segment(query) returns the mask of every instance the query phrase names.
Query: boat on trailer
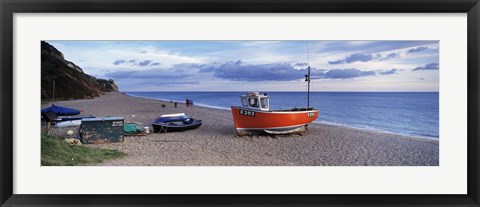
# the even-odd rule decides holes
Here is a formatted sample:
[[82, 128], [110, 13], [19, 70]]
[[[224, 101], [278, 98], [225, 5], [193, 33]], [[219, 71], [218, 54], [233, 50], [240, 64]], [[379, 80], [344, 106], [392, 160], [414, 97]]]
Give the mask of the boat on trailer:
[[202, 123], [202, 120], [194, 119], [187, 116], [183, 113], [179, 113], [177, 114], [167, 114], [163, 115], [155, 120], [152, 124], [153, 130], [154, 133], [169, 132], [179, 132], [198, 128]]

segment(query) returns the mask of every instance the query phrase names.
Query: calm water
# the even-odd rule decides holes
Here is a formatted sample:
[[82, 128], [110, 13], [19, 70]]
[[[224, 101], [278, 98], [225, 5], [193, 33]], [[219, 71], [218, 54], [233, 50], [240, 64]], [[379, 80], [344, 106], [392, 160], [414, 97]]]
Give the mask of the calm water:
[[[310, 95], [310, 105], [321, 110], [317, 122], [342, 125], [372, 130], [388, 132], [405, 135], [410, 135], [434, 138], [439, 138], [439, 92], [312, 92]], [[242, 92], [127, 92], [129, 95], [161, 100], [184, 102], [186, 98], [193, 100], [195, 105], [200, 105], [217, 108], [230, 109], [231, 105], [240, 105], [240, 100], [239, 96], [245, 94]], [[307, 94], [304, 92], [267, 92], [270, 97], [270, 109], [287, 109], [293, 107], [305, 107], [307, 104]]]

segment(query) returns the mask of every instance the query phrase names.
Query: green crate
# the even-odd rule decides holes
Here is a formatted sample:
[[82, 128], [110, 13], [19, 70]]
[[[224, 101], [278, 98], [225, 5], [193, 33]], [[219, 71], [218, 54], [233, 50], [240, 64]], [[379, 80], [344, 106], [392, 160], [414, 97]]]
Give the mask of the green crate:
[[79, 133], [81, 142], [85, 144], [110, 143], [113, 142], [122, 142], [124, 139], [123, 135], [124, 127], [124, 117], [104, 117], [102, 118], [92, 118], [82, 119], [82, 124], [81, 122]]

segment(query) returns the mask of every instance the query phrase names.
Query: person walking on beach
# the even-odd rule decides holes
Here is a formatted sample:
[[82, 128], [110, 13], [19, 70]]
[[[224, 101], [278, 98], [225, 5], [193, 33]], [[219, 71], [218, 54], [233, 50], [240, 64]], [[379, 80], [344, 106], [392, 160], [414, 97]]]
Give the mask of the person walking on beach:
[[189, 107], [193, 107], [193, 100], [191, 100], [187, 98], [186, 101], [186, 106]]

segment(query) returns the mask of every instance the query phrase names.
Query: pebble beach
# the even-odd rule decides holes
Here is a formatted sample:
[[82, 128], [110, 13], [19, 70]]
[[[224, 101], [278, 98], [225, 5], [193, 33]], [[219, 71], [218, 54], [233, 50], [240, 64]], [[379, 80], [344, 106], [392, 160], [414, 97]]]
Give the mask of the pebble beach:
[[[151, 133], [145, 136], [125, 136], [124, 142], [101, 144], [90, 144], [85, 146], [120, 150], [128, 155], [120, 159], [108, 160], [97, 165], [104, 166], [439, 166], [439, 141], [437, 140], [391, 134], [347, 127], [315, 123], [310, 124], [306, 133], [302, 135], [269, 135], [237, 136], [230, 110], [216, 109], [198, 106], [187, 107], [181, 102], [176, 109], [173, 103], [149, 99], [128, 96], [119, 92], [111, 92], [93, 99], [66, 101], [56, 101], [56, 105], [74, 108], [85, 111], [81, 114], [100, 116], [121, 116], [125, 118], [125, 123], [135, 122], [139, 124], [142, 128], [146, 126], [152, 127], [150, 123], [162, 114], [179, 113], [185, 113], [190, 117], [203, 120], [203, 125], [196, 129], [182, 132], [162, 133]], [[68, 127], [66, 128], [52, 128], [50, 133], [64, 138], [67, 130], [73, 130], [77, 135], [78, 127]], [[45, 103], [42, 108], [49, 107]], [[321, 108], [319, 116], [323, 115]]]

